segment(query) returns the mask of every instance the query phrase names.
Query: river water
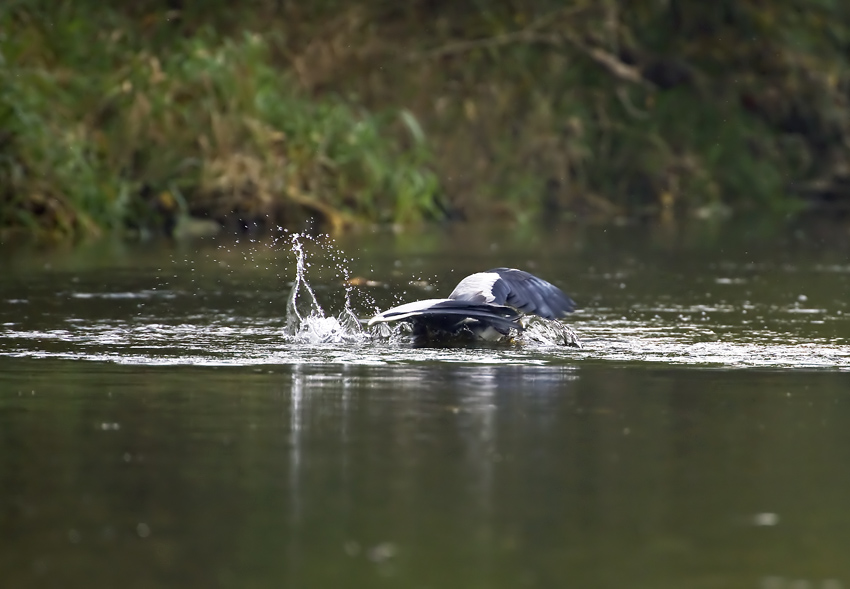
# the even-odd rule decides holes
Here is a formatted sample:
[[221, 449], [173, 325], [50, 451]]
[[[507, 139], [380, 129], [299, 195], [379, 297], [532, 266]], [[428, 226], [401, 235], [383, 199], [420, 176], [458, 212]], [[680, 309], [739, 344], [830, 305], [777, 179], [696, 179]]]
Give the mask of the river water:
[[[138, 246], [99, 243], [64, 252], [6, 251], [0, 266], [0, 560], [3, 586], [244, 587], [729, 587], [850, 588], [850, 231], [836, 225], [775, 228], [698, 225], [690, 228], [588, 227], [557, 231], [502, 228], [352, 235], [331, 244], [302, 237]], [[357, 321], [398, 302], [445, 296], [464, 275], [496, 266], [522, 267], [562, 287], [581, 307], [568, 321], [584, 346], [562, 346], [551, 330], [541, 329], [508, 344], [420, 346], [401, 335], [368, 332]], [[286, 310], [294, 286], [294, 309]]]

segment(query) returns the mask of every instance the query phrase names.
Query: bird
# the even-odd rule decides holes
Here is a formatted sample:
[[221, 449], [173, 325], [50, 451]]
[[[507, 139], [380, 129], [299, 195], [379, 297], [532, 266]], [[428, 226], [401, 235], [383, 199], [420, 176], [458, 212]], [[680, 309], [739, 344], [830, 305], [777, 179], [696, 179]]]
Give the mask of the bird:
[[447, 298], [422, 300], [400, 305], [377, 314], [367, 322], [370, 327], [376, 324], [403, 321], [411, 324], [414, 336], [433, 338], [444, 336], [472, 335], [476, 339], [495, 341], [510, 335], [512, 330], [520, 334], [524, 328], [520, 320], [524, 314], [533, 314], [550, 320], [559, 319], [575, 310], [575, 302], [556, 286], [526, 271], [511, 268], [499, 267], [483, 272], [474, 273], [461, 280]]

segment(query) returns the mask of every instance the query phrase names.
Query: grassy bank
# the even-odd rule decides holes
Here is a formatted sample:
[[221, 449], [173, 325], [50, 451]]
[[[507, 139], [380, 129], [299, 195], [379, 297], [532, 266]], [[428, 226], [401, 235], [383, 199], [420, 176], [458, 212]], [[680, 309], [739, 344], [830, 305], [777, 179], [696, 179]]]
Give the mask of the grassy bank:
[[526, 0], [463, 4], [431, 0], [397, 4], [380, 0], [299, 2], [252, 0], [237, 4], [152, 0], [109, 8], [89, 0], [57, 3], [13, 0], [0, 6], [0, 229], [7, 231], [73, 236], [115, 230], [143, 233], [182, 230], [187, 219], [209, 219], [219, 226], [246, 229], [259, 225], [314, 226], [333, 231], [356, 223], [408, 223], [437, 218], [506, 217], [522, 221], [544, 218], [555, 222], [584, 217], [714, 215], [736, 210], [785, 213], [813, 207], [844, 210], [850, 205], [850, 67], [850, 10], [841, 3], [783, 0], [769, 5], [755, 0], [713, 3]]
[[68, 2], [60, 15], [28, 9], [6, 10], [1, 24], [3, 67], [0, 71], [0, 227], [57, 236], [124, 230], [143, 232], [171, 231], [187, 218], [207, 218], [223, 225], [246, 228], [258, 225], [304, 226], [311, 223], [331, 232], [355, 221], [406, 223], [437, 215], [438, 183], [430, 164], [423, 133], [412, 113], [401, 110], [370, 111], [332, 95], [316, 98], [307, 95], [288, 73], [271, 64], [270, 38], [249, 32], [228, 37], [204, 27], [187, 37], [161, 44], [140, 36], [143, 31], [124, 14], [89, 12]]

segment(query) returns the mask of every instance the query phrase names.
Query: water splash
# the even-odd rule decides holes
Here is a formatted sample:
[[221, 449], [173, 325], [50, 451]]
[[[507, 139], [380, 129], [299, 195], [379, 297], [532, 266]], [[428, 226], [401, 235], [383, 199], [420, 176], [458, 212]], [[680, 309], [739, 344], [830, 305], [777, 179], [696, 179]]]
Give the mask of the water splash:
[[300, 234], [296, 233], [290, 237], [291, 248], [296, 258], [296, 276], [287, 300], [286, 315], [286, 334], [291, 337], [296, 337], [306, 319], [325, 319], [325, 314], [317, 300], [314, 292], [306, 279], [306, 273], [308, 266]]
[[290, 236], [291, 250], [296, 258], [296, 275], [287, 302], [285, 335], [295, 342], [312, 344], [325, 343], [336, 343], [362, 341], [368, 338], [352, 308], [351, 301], [351, 288], [348, 277], [347, 259], [337, 266], [344, 279], [345, 289], [343, 310], [337, 317], [327, 316], [318, 301], [316, 296], [307, 279], [307, 271], [310, 265], [306, 255], [303, 240], [312, 238], [296, 232]]
[[[295, 233], [288, 236], [288, 246], [296, 260], [296, 274], [287, 300], [285, 334], [290, 341], [309, 344], [382, 341], [392, 344], [402, 344], [410, 341], [413, 335], [409, 324], [402, 322], [392, 326], [382, 323], [365, 329], [352, 306], [353, 290], [349, 267], [351, 262], [331, 245], [304, 234]], [[307, 279], [310, 266], [305, 245], [308, 241], [323, 248], [327, 257], [332, 261], [336, 276], [344, 286], [343, 307], [338, 316], [329, 316], [321, 306], [313, 289]], [[505, 342], [536, 346], [553, 346], [582, 347], [575, 332], [567, 325], [559, 321], [551, 321], [531, 316], [522, 319], [523, 331], [504, 338]], [[456, 338], [449, 338], [448, 344], [456, 339], [458, 343], [474, 341], [470, 334], [462, 334]], [[326, 263], [322, 269], [328, 269]]]
[[577, 335], [569, 325], [557, 320], [550, 320], [535, 316], [524, 316], [521, 320], [524, 330], [515, 340], [521, 343], [560, 346], [579, 348], [583, 347]]
[[[504, 336], [495, 342], [489, 343], [516, 344], [533, 347], [548, 346], [556, 346], [578, 348], [583, 347], [576, 333], [566, 324], [557, 320], [550, 320], [536, 316], [524, 316], [520, 319], [523, 330], [512, 330], [510, 334]], [[405, 322], [398, 322], [394, 324], [379, 323], [369, 328], [369, 332], [373, 339], [387, 341], [391, 343], [403, 343], [412, 341], [427, 342], [450, 345], [480, 342], [471, 331], [463, 330], [457, 334], [440, 334], [433, 337], [421, 338], [414, 335], [411, 325]]]

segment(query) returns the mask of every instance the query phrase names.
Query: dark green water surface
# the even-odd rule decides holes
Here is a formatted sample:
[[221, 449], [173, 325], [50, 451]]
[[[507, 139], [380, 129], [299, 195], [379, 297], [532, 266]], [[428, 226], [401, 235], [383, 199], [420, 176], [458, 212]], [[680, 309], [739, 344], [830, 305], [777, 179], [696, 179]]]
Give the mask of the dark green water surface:
[[[307, 280], [326, 316], [287, 331], [286, 298], [295, 276], [295, 258], [288, 240], [121, 249], [99, 246], [67, 253], [6, 252], [0, 285], [0, 579], [2, 587], [494, 587], [840, 589], [850, 587], [850, 270], [846, 230], [809, 228], [780, 234], [664, 233], [625, 229], [584, 229], [580, 233], [371, 235], [346, 238], [331, 249], [306, 242]], [[566, 348], [544, 340], [485, 346], [417, 347], [402, 337], [380, 338], [333, 318], [345, 305], [345, 277], [356, 279], [348, 298], [360, 318], [396, 302], [445, 295], [466, 273], [503, 265], [530, 269], [565, 289], [582, 307], [570, 321], [585, 348]]]

